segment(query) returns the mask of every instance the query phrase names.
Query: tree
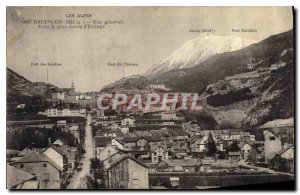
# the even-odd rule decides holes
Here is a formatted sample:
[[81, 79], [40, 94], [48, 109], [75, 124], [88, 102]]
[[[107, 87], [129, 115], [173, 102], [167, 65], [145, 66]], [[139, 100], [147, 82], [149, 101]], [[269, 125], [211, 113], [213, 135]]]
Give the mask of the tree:
[[235, 139], [233, 142], [229, 147], [228, 151], [235, 152], [240, 150], [239, 145], [238, 147], [238, 143]]
[[215, 156], [215, 155], [217, 151], [216, 145], [211, 132], [210, 132], [208, 136], [207, 144], [206, 146], [207, 150], [206, 155], [209, 156]]
[[253, 148], [252, 149], [250, 152], [249, 157], [249, 162], [253, 164], [256, 164], [257, 162], [257, 156], [258, 154], [257, 149]]
[[[94, 186], [95, 188], [99, 188], [101, 189], [106, 188], [106, 178], [104, 166], [102, 162], [97, 158], [94, 158], [90, 159], [90, 170], [93, 175], [94, 181]], [[99, 179], [100, 183], [97, 182]]]
[[269, 162], [271, 168], [278, 171], [283, 172], [289, 172], [288, 168], [288, 164], [287, 160], [283, 158], [279, 155], [277, 153], [274, 158], [270, 160], [270, 164]]

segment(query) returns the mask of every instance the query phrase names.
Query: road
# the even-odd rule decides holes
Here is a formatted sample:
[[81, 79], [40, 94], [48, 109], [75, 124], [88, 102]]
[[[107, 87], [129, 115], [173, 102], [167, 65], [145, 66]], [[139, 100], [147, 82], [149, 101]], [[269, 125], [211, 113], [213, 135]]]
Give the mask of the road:
[[85, 148], [86, 152], [83, 156], [82, 161], [81, 159], [82, 166], [82, 170], [78, 172], [75, 172], [70, 184], [69, 183], [68, 189], [86, 189], [86, 184], [84, 179], [83, 178], [87, 175], [89, 174], [90, 166], [90, 159], [93, 158], [94, 142], [94, 140], [92, 134], [91, 125], [90, 127], [91, 121], [91, 117], [89, 114], [87, 117], [87, 123], [85, 129], [86, 129], [85, 140]]

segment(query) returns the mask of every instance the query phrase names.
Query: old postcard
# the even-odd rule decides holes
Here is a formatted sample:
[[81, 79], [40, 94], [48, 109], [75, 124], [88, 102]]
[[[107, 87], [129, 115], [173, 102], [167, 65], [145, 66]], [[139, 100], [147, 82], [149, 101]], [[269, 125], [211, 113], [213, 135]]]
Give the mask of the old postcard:
[[295, 178], [294, 149], [295, 79], [293, 7], [66, 7], [7, 7], [7, 92], [7, 126], [6, 130], [7, 150], [7, 189], [147, 189], [151, 190], [210, 189], [246, 189], [293, 190]]

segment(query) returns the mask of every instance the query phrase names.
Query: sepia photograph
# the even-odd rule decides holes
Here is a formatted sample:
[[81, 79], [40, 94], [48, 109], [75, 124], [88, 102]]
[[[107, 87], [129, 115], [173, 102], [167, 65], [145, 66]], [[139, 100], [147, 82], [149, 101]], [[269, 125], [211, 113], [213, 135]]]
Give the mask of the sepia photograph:
[[178, 191], [187, 190], [295, 190], [296, 167], [295, 162], [295, 35], [295, 7], [252, 7], [150, 6], [146, 7], [136, 6], [6, 6], [6, 177], [6, 187], [9, 191], [20, 190], [143, 190], [151, 191], [166, 190]]

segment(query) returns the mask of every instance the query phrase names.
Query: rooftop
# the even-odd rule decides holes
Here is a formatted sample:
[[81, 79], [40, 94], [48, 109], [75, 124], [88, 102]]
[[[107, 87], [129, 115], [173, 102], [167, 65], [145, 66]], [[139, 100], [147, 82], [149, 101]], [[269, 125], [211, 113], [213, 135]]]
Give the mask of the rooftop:
[[8, 189], [16, 187], [16, 186], [32, 179], [36, 177], [35, 176], [31, 174], [21, 170], [15, 168], [15, 167], [8, 165], [7, 166], [7, 187]]

